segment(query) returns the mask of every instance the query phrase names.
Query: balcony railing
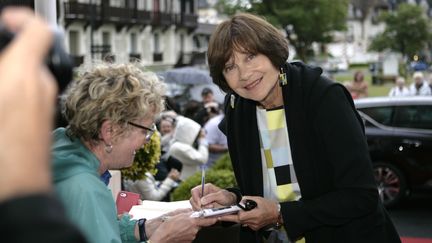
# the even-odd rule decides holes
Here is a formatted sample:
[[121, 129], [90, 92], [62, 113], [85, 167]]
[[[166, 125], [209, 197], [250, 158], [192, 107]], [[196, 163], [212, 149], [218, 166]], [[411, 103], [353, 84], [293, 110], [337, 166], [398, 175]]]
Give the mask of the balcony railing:
[[135, 13], [134, 15], [135, 10], [134, 9], [118, 7], [113, 7], [108, 5], [104, 5], [102, 9], [104, 10], [102, 12], [103, 16], [102, 20], [107, 22], [123, 24], [132, 24], [136, 23], [136, 19], [134, 17]]
[[138, 10], [136, 10], [135, 13], [135, 18], [137, 23], [140, 24], [147, 25], [151, 24], [152, 20], [152, 16], [150, 11]]
[[198, 26], [198, 15], [194, 14], [193, 14], [179, 13], [181, 14], [176, 14], [176, 26], [179, 27], [188, 28], [186, 29], [192, 30], [196, 29]]
[[97, 27], [104, 23], [113, 23], [118, 27], [122, 27], [126, 25], [132, 25], [137, 24], [146, 26], [151, 24], [152, 26], [157, 27], [166, 28], [174, 24], [178, 26], [192, 30], [198, 27], [198, 16], [195, 14], [183, 13], [177, 14], [154, 11], [140, 10], [136, 8], [124, 7], [116, 7], [110, 6], [108, 1], [104, 1], [99, 5], [73, 1], [71, 2], [64, 2], [64, 8], [66, 25], [76, 21], [84, 21], [88, 24], [92, 23]]
[[137, 53], [130, 53], [129, 56], [129, 61], [132, 62], [137, 61], [141, 59], [141, 55]]
[[175, 23], [175, 19], [173, 14], [169, 13], [157, 12], [153, 12], [153, 14], [152, 25], [155, 27], [159, 27], [166, 28]]
[[92, 20], [99, 21], [100, 21], [101, 11], [101, 10], [100, 6], [93, 4], [82, 3], [76, 2], [65, 2], [64, 4], [65, 16], [65, 20], [68, 24], [68, 22], [72, 22], [77, 20], [81, 20], [91, 22]]
[[91, 53], [102, 53], [103, 55], [107, 54], [111, 52], [111, 45], [95, 45], [91, 46]]

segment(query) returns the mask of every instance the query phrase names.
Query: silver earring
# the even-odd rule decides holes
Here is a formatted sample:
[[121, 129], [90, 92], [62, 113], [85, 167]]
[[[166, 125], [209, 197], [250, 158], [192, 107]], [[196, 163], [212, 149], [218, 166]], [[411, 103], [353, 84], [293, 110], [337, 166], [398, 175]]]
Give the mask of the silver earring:
[[110, 145], [105, 145], [105, 152], [109, 154], [110, 153], [112, 152], [113, 147], [110, 143]]

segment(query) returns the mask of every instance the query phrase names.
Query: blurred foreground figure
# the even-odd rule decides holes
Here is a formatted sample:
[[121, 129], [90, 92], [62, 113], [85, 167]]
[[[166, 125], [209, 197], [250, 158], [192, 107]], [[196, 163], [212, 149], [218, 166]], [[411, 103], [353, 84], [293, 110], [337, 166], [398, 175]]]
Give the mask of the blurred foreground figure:
[[41, 242], [48, 243], [69, 242], [73, 243], [86, 242], [81, 234], [66, 218], [62, 205], [51, 194], [52, 187], [51, 182], [49, 149], [51, 142], [51, 130], [53, 125], [55, 104], [57, 89], [55, 81], [44, 65], [44, 60], [52, 41], [52, 34], [48, 25], [33, 14], [30, 10], [21, 8], [8, 8], [3, 10], [1, 17], [1, 24], [13, 32], [19, 30], [14, 39], [0, 54], [0, 170], [2, 174], [0, 178], [0, 229], [1, 241], [10, 243]]

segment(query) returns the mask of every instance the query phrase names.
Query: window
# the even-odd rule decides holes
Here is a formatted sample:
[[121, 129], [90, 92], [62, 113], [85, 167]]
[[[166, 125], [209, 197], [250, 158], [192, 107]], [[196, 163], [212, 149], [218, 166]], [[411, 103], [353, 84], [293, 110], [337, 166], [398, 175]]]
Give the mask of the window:
[[399, 127], [409, 128], [426, 129], [432, 129], [432, 106], [422, 105], [416, 106], [405, 106], [397, 107], [396, 109], [394, 122], [394, 126]]
[[130, 53], [133, 53], [134, 54], [138, 52], [137, 49], [137, 37], [136, 33], [131, 33], [130, 38]]
[[102, 41], [103, 45], [110, 45], [111, 41], [111, 36], [109, 32], [103, 32], [102, 35]]
[[155, 53], [159, 53], [160, 51], [159, 35], [160, 34], [156, 33], [154, 35], [154, 51]]
[[373, 107], [369, 108], [365, 108], [359, 109], [361, 111], [375, 120], [375, 121], [384, 125], [390, 125], [393, 113], [393, 107]]
[[77, 56], [80, 54], [79, 35], [78, 31], [72, 30], [70, 31], [69, 32], [69, 53], [72, 55]]

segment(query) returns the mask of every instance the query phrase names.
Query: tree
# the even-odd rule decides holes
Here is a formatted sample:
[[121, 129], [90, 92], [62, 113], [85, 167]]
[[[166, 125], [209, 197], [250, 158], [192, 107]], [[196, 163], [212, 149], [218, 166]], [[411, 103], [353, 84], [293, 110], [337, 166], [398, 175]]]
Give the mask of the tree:
[[346, 26], [346, 18], [348, 10], [348, 6], [349, 0], [239, 0], [233, 1], [225, 0], [224, 3], [231, 2], [225, 9], [230, 8], [239, 11], [245, 11], [254, 13], [263, 16], [271, 23], [277, 27], [284, 29], [290, 44], [294, 46], [299, 59], [306, 61], [310, 56], [313, 42], [322, 43], [328, 43], [332, 41], [332, 31], [338, 31], [345, 30]]
[[386, 26], [384, 31], [376, 36], [373, 40], [369, 48], [371, 50], [378, 51], [391, 50], [400, 53], [404, 58], [407, 61], [415, 55], [420, 53], [427, 45], [431, 37], [431, 33], [429, 29], [428, 21], [423, 12], [422, 8], [416, 5], [408, 4], [400, 4], [395, 12], [388, 12], [383, 14], [380, 19], [385, 22]]

